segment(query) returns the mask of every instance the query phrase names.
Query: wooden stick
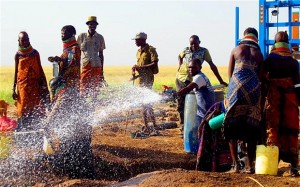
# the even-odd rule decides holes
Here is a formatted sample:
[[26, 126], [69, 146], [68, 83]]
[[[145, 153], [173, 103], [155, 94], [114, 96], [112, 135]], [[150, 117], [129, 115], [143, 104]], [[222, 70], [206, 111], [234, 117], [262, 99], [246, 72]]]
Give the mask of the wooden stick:
[[248, 178], [254, 181], [262, 187], [264, 187], [264, 185], [263, 185], [257, 180], [251, 177], [245, 177]]

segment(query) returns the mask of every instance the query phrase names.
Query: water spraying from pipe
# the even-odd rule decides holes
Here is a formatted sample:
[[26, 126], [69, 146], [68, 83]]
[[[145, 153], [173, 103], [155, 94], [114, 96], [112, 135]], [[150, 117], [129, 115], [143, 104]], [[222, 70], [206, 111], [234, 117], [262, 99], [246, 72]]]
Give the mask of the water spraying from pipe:
[[[71, 102], [65, 102], [65, 110], [63, 105], [57, 114], [50, 116], [34, 129], [26, 132], [16, 132], [13, 136], [10, 153], [7, 158], [0, 160], [0, 185], [12, 184], [15, 185], [29, 185], [39, 182], [51, 181], [51, 176], [55, 175], [52, 168], [47, 167], [43, 164], [49, 157], [45, 157], [42, 148], [43, 137], [44, 135], [53, 143], [54, 138], [58, 137], [59, 141], [60, 156], [56, 158], [54, 166], [62, 165], [58, 169], [61, 171], [72, 170], [82, 156], [91, 154], [90, 147], [92, 127], [99, 126], [106, 123], [136, 118], [144, 115], [136, 113], [126, 117], [127, 111], [140, 108], [145, 105], [157, 103], [163, 98], [160, 95], [151, 90], [130, 85], [124, 85], [122, 86], [110, 87], [103, 89], [97, 100], [93, 101], [87, 99], [87, 101], [70, 99], [66, 98], [66, 101], [73, 101]], [[78, 170], [83, 172], [93, 168], [82, 167]], [[74, 153], [71, 157], [68, 153]], [[156, 115], [160, 115], [159, 111]], [[55, 155], [51, 156], [54, 159]], [[43, 130], [37, 130], [41, 128]], [[77, 150], [82, 150], [81, 152]]]

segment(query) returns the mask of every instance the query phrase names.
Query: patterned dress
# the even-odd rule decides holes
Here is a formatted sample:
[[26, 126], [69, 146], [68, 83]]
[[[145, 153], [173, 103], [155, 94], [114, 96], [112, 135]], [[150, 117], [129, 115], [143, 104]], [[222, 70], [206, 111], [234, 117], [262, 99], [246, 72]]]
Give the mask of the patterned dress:
[[59, 57], [63, 60], [59, 62], [59, 78], [61, 79], [61, 83], [62, 83], [55, 92], [55, 97], [61, 97], [60, 95], [64, 92], [68, 90], [68, 92], [73, 92], [72, 95], [77, 96], [75, 95], [79, 93], [80, 75], [80, 50], [78, 45], [75, 40], [73, 40], [69, 42], [64, 44], [64, 49], [62, 55]]
[[261, 95], [261, 85], [257, 75], [257, 69], [258, 65], [255, 61], [243, 59], [235, 60], [235, 65], [232, 77], [230, 80], [226, 97], [226, 112], [224, 122], [225, 132], [225, 138], [231, 138], [237, 136], [239, 133], [234, 130], [230, 128], [235, 127], [239, 127], [236, 129], [242, 129], [250, 127], [258, 127], [261, 119], [261, 109], [260, 105]]
[[79, 99], [80, 72], [80, 55], [81, 55], [79, 47], [75, 39], [75, 38], [69, 42], [64, 44], [64, 49], [62, 55], [59, 57], [63, 60], [59, 62], [59, 75], [58, 79], [59, 79], [57, 87], [54, 91], [54, 95], [52, 97], [52, 101], [53, 105], [52, 110], [48, 117], [51, 119], [52, 117], [62, 115], [63, 118], [64, 112], [61, 112], [67, 110], [73, 105], [75, 101]]

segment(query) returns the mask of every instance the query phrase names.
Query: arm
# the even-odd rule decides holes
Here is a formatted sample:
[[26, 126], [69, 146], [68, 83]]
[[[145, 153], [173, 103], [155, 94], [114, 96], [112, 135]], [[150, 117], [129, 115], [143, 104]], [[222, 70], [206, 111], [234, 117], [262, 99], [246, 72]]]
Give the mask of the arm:
[[156, 60], [150, 63], [151, 64], [144, 65], [138, 66], [140, 65], [134, 65], [132, 68], [132, 73], [133, 75], [135, 71], [140, 71], [142, 69], [151, 68], [157, 64], [158, 62], [158, 60]]
[[80, 48], [81, 44], [81, 34], [79, 34], [77, 38], [77, 42]]
[[138, 66], [139, 65], [135, 65], [135, 69], [138, 70], [139, 70], [147, 68], [151, 68], [155, 65], [156, 65], [157, 62], [158, 64], [158, 60], [156, 60], [150, 63], [150, 64]]
[[179, 66], [178, 67], [178, 72], [183, 62], [183, 56], [182, 58], [180, 54], [178, 57], [178, 62]]
[[105, 41], [103, 36], [101, 34], [100, 37], [100, 42], [99, 40], [100, 44], [100, 48], [98, 53], [98, 57], [99, 56], [102, 67], [102, 75], [101, 75], [103, 78], [104, 80], [104, 74], [103, 76], [104, 72], [104, 56], [103, 52], [106, 47], [105, 45]]
[[211, 61], [209, 61], [208, 64], [209, 64], [211, 69], [217, 78], [221, 85], [222, 84], [226, 86], [227, 86], [229, 85], [225, 82], [223, 80], [219, 73], [217, 68], [215, 64]]
[[104, 58], [103, 51], [99, 51], [99, 55], [100, 61], [102, 65], [102, 73], [101, 71], [102, 75], [100, 76], [104, 77]]
[[15, 100], [17, 100], [18, 95], [17, 95], [16, 91], [17, 77], [18, 71], [18, 67], [19, 61], [18, 54], [16, 54], [15, 57], [15, 67], [14, 80], [12, 92], [13, 92], [12, 94], [12, 98]]
[[234, 49], [233, 49], [230, 55], [229, 63], [228, 68], [228, 75], [229, 81], [231, 79], [233, 72], [235, 64], [234, 51]]
[[178, 56], [178, 62], [179, 66], [178, 67], [178, 71], [179, 71], [181, 66], [183, 62], [183, 58], [185, 57], [185, 50], [181, 51], [181, 52]]
[[193, 89], [198, 87], [198, 86], [195, 82], [191, 82], [187, 87], [183, 88], [176, 93], [175, 92], [175, 97], [178, 96], [184, 95], [188, 93], [193, 90]]

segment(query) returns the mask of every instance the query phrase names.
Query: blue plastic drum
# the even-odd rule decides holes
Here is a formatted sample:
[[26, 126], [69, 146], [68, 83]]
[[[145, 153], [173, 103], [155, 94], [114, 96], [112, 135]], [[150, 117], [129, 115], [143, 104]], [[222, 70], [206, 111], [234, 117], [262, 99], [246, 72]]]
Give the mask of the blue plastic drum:
[[198, 124], [196, 117], [197, 108], [197, 104], [196, 97], [194, 93], [191, 93], [187, 94], [185, 99], [184, 114], [184, 150], [188, 153], [197, 154], [198, 149], [199, 145], [198, 134], [198, 129], [200, 124]]

